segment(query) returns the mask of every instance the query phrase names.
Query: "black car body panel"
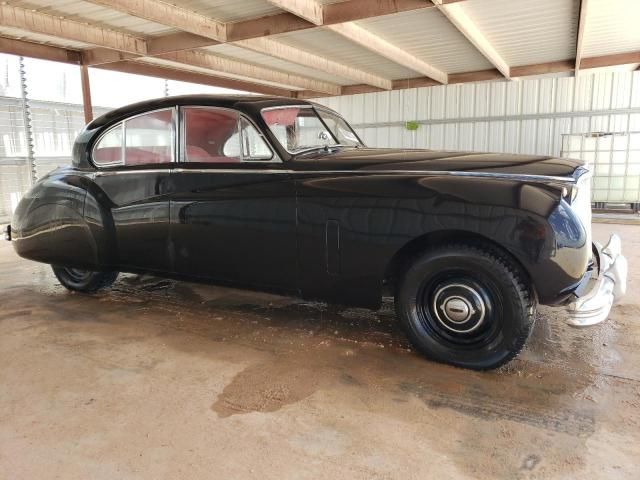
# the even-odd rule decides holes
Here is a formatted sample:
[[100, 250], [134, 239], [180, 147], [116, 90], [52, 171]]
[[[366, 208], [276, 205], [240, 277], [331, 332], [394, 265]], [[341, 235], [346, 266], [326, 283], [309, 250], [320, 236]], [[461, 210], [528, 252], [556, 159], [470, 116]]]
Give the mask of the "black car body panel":
[[[24, 257], [47, 263], [94, 269], [157, 273], [287, 293], [344, 304], [371, 307], [379, 306], [385, 280], [391, 278], [398, 261], [416, 246], [437, 240], [450, 242], [478, 239], [494, 244], [517, 261], [527, 273], [541, 303], [560, 303], [576, 289], [589, 265], [591, 253], [587, 232], [566, 198], [566, 187], [574, 184], [582, 165], [576, 161], [547, 157], [392, 149], [336, 148], [291, 155], [278, 142], [259, 113], [266, 107], [311, 104], [300, 100], [263, 97], [184, 96], [140, 103], [110, 112], [87, 125], [75, 144], [73, 165], [50, 173], [25, 194], [13, 217], [12, 235], [16, 251]], [[190, 105], [218, 106], [239, 111], [258, 127], [282, 162], [219, 163], [203, 166], [178, 162], [163, 166], [97, 168], [90, 159], [92, 146], [106, 128], [130, 116], [160, 108]]]

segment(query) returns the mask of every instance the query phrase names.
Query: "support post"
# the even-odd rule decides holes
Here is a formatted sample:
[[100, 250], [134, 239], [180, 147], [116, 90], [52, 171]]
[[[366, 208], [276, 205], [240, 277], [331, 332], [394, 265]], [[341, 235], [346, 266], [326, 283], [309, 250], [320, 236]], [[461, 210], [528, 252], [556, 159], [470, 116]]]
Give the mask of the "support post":
[[90, 87], [90, 82], [88, 70], [88, 66], [84, 63], [80, 65], [81, 77], [81, 82], [85, 123], [90, 123], [93, 119], [93, 113], [91, 96]]

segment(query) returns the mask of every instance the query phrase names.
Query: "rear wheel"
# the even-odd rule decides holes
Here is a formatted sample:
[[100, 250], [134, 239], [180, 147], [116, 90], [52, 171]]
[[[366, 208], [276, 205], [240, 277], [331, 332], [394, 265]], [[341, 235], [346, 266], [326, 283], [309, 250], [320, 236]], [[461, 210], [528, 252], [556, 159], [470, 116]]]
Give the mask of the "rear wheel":
[[87, 293], [93, 293], [101, 289], [111, 286], [115, 281], [119, 272], [110, 272], [93, 271], [75, 268], [52, 265], [52, 268], [55, 275], [62, 285], [68, 289], [73, 291], [77, 291]]
[[431, 250], [416, 258], [406, 271], [399, 285], [396, 297], [396, 310], [401, 323], [409, 339], [420, 352], [434, 360], [462, 367], [481, 370], [499, 367], [515, 357], [523, 347], [532, 329], [534, 321], [535, 304], [519, 270], [513, 266], [505, 256], [493, 252], [489, 249], [465, 245], [450, 245]]

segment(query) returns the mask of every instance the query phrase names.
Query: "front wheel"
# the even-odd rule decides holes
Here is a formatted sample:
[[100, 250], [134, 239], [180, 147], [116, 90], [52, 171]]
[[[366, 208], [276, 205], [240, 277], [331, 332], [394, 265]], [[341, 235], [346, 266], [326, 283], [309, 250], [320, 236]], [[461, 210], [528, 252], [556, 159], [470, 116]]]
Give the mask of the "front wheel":
[[101, 289], [111, 286], [115, 281], [119, 273], [110, 271], [107, 272], [95, 271], [52, 265], [52, 270], [59, 281], [63, 286], [72, 291], [77, 291], [87, 293], [93, 293]]
[[467, 245], [451, 245], [430, 250], [414, 260], [405, 273], [398, 287], [396, 295], [396, 310], [400, 321], [411, 343], [422, 353], [433, 360], [461, 367], [479, 370], [496, 368], [508, 362], [520, 352], [531, 332], [534, 323], [535, 303], [518, 268], [514, 267], [506, 257], [484, 248]]

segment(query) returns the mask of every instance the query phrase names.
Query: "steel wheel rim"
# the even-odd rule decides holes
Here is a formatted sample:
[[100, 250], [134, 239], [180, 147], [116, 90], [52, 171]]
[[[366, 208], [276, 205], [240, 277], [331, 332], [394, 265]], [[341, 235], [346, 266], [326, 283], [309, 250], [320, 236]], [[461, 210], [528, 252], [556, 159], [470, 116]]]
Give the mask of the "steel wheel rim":
[[64, 270], [73, 281], [77, 282], [81, 282], [86, 281], [90, 277], [92, 273], [91, 271], [77, 268], [65, 267]]
[[497, 336], [499, 320], [502, 310], [497, 289], [488, 279], [480, 278], [472, 273], [462, 270], [455, 270], [434, 275], [424, 280], [417, 294], [417, 312], [420, 323], [429, 333], [446, 342], [461, 346], [468, 346], [491, 342]]

